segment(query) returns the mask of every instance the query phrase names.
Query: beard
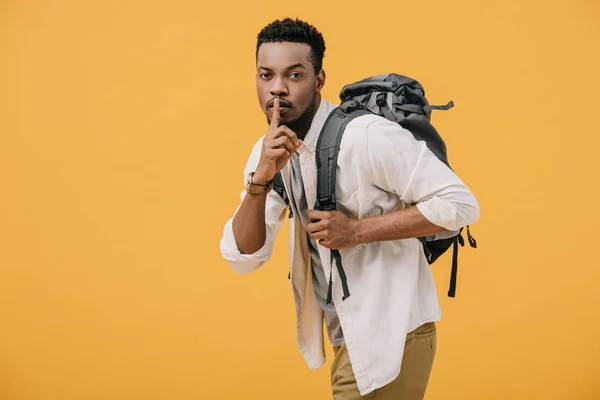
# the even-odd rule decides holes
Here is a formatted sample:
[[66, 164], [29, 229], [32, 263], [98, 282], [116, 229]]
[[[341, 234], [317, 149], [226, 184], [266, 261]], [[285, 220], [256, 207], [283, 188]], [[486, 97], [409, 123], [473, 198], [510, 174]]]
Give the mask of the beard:
[[[300, 116], [288, 121], [280, 120], [280, 125], [284, 125], [293, 131], [298, 134], [299, 131], [308, 130], [312, 121], [317, 105], [318, 92], [314, 90], [311, 100], [309, 104]], [[268, 125], [272, 122], [268, 117], [267, 119]]]

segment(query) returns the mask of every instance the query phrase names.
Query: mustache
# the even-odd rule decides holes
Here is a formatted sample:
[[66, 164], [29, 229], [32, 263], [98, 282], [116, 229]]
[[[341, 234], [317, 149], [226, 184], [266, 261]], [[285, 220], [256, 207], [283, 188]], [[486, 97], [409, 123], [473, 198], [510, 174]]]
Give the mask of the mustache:
[[[283, 99], [279, 98], [279, 103], [280, 107], [285, 107], [289, 108], [292, 107], [292, 104], [287, 101]], [[267, 103], [267, 107], [270, 108], [274, 106], [274, 104], [275, 98], [274, 98]]]

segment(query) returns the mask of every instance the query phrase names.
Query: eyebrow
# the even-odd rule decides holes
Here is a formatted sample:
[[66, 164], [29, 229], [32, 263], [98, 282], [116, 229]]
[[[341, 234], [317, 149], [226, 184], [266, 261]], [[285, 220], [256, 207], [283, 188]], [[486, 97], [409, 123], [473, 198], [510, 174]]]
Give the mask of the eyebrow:
[[[300, 63], [297, 63], [286, 68], [287, 71], [297, 68], [301, 68], [306, 69], [306, 67]], [[273, 70], [267, 67], [260, 66], [257, 68], [272, 72]]]

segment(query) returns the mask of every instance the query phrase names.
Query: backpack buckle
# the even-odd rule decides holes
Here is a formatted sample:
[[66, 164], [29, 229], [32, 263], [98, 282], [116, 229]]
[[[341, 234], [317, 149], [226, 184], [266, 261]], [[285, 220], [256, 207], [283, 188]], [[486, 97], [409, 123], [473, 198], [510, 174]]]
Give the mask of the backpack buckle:
[[344, 112], [350, 112], [357, 109], [362, 107], [359, 103], [353, 100], [349, 101], [347, 101], [340, 105], [340, 109]]
[[335, 199], [333, 195], [329, 195], [329, 196], [320, 197], [317, 199], [317, 203], [316, 208], [317, 208], [321, 211], [331, 211], [335, 210]]

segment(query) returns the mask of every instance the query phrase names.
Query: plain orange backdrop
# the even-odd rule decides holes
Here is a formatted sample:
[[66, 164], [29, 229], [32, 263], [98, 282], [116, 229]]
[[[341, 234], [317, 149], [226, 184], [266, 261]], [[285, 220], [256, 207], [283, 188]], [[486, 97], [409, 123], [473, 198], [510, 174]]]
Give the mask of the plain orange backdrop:
[[246, 276], [236, 274], [219, 255], [222, 227], [237, 206], [243, 182], [242, 170], [253, 144], [267, 129], [254, 92], [254, 57], [256, 34], [275, 18], [300, 17], [319, 27], [326, 41], [324, 98], [334, 102], [343, 84], [381, 73], [396, 72], [417, 78], [425, 87], [430, 103], [456, 102], [452, 111], [435, 113], [432, 120], [447, 142], [452, 166], [479, 198], [482, 219], [471, 228], [480, 248], [461, 251], [457, 298], [446, 297], [450, 268], [449, 255], [432, 266], [444, 315], [438, 327], [438, 351], [426, 399], [600, 399], [600, 267], [597, 256], [599, 143], [600, 4], [596, 1], [480, 0], [409, 2], [399, 1], [209, 2], [185, 1], [2, 1], [0, 11], [0, 400], [141, 399], [330, 399], [329, 373], [332, 351], [327, 346], [328, 364], [314, 373], [308, 370], [296, 345], [292, 296], [287, 277], [287, 229], [282, 230], [272, 259], [263, 269]]

